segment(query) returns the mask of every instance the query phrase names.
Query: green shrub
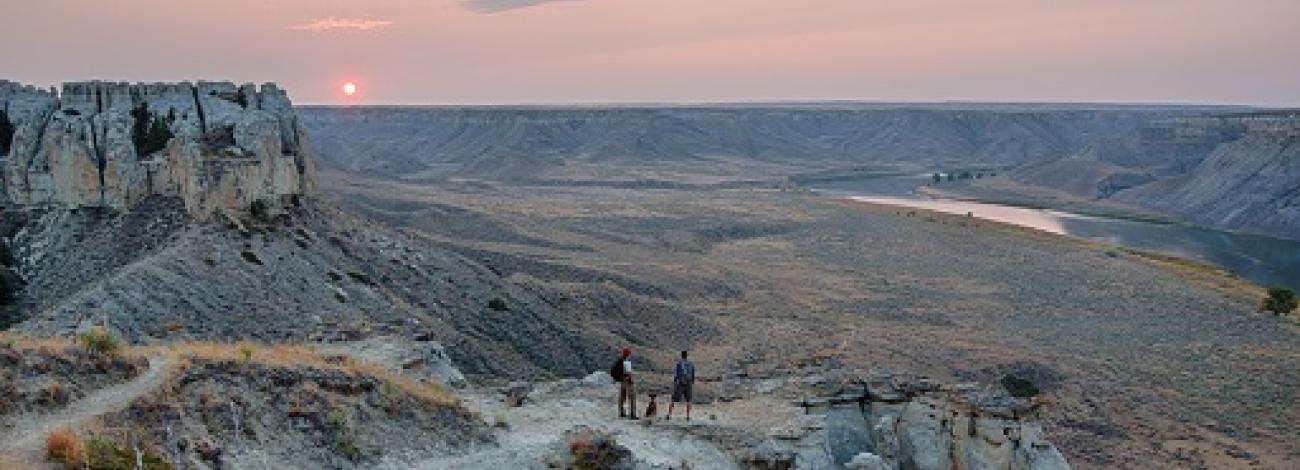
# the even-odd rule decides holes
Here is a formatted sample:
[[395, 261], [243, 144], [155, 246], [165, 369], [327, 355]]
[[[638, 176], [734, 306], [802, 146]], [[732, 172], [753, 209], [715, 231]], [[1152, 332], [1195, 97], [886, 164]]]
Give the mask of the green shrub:
[[246, 345], [239, 345], [238, 352], [240, 356], [241, 365], [245, 365], [250, 362], [254, 353], [253, 346], [245, 344]]
[[1261, 302], [1261, 310], [1278, 315], [1290, 313], [1296, 310], [1298, 306], [1297, 296], [1294, 291], [1283, 288], [1273, 288], [1268, 290], [1267, 297]]
[[12, 306], [0, 305], [0, 331], [4, 331], [21, 322], [24, 318], [23, 312], [19, 308]]
[[328, 428], [338, 431], [347, 431], [350, 427], [351, 417], [346, 409], [340, 407], [338, 408], [334, 408], [327, 419], [326, 424]]
[[82, 347], [94, 354], [99, 355], [112, 355], [117, 353], [121, 347], [121, 343], [113, 334], [103, 327], [95, 327], [79, 336], [78, 340]]
[[15, 282], [10, 279], [5, 273], [0, 272], [0, 307], [7, 306], [13, 303], [16, 298], [17, 287]]
[[250, 203], [249, 210], [250, 215], [256, 220], [260, 222], [265, 222], [269, 220], [270, 216], [270, 208], [268, 203], [263, 199], [258, 199]]
[[1019, 398], [1026, 398], [1038, 395], [1040, 391], [1033, 383], [1028, 380], [1017, 377], [1011, 374], [1007, 374], [1000, 380], [1003, 386], [1011, 396]]
[[362, 454], [360, 446], [356, 438], [349, 436], [337, 439], [336, 447], [340, 453], [351, 460], [358, 460]]
[[132, 140], [136, 149], [136, 156], [141, 157], [148, 156], [165, 148], [167, 143], [175, 135], [171, 132], [168, 119], [159, 117], [150, 112], [146, 104], [142, 104], [130, 111], [134, 121], [132, 128]]
[[8, 267], [12, 267], [16, 262], [11, 249], [6, 242], [0, 239], [0, 266]]
[[[92, 470], [132, 470], [137, 469], [136, 462], [136, 453], [134, 449], [116, 444], [101, 438], [91, 438], [87, 444], [86, 467]], [[164, 458], [147, 450], [142, 449], [140, 459], [143, 470], [173, 470], [174, 466]]]

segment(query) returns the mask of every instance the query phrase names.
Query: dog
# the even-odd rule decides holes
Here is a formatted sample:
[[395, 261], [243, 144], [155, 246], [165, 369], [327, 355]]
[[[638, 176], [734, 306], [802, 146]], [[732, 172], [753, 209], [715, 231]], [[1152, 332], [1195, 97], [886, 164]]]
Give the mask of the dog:
[[657, 405], [656, 401], [657, 393], [649, 393], [649, 402], [642, 417], [648, 420], [656, 418], [657, 413]]

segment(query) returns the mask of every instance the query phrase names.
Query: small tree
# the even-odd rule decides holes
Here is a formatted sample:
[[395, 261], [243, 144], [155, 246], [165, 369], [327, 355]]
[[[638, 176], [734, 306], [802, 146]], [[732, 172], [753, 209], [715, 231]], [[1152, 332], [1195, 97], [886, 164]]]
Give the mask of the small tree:
[[12, 251], [6, 242], [2, 239], [0, 239], [0, 266], [7, 267], [11, 267], [16, 263], [16, 259], [14, 257]]
[[0, 155], [7, 155], [10, 149], [15, 131], [15, 129], [6, 112], [0, 109]]
[[1268, 290], [1268, 294], [1261, 304], [1261, 310], [1278, 315], [1294, 312], [1298, 307], [1298, 301], [1295, 292], [1284, 288], [1273, 288]]
[[259, 222], [267, 222], [270, 218], [270, 207], [267, 201], [263, 199], [256, 199], [250, 203], [249, 212], [252, 217]]
[[1001, 379], [1001, 383], [1008, 393], [1012, 396], [1018, 398], [1027, 398], [1035, 396], [1040, 393], [1039, 389], [1030, 381], [1011, 374], [1007, 374]]
[[170, 129], [168, 119], [159, 118], [149, 111], [148, 106], [142, 103], [130, 112], [134, 120], [132, 128], [132, 140], [135, 146], [137, 156], [141, 157], [153, 154], [165, 148], [167, 143], [174, 135]]
[[0, 331], [6, 330], [15, 325], [23, 320], [23, 311], [16, 305], [18, 285], [16, 281], [4, 270], [0, 268]]
[[9, 305], [14, 302], [15, 298], [16, 286], [5, 273], [0, 272], [0, 307]]

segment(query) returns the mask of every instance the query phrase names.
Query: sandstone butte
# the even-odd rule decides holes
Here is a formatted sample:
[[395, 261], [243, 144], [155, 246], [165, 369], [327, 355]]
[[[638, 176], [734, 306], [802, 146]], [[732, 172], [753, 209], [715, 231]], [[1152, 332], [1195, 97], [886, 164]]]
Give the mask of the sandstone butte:
[[[150, 196], [179, 197], [190, 215], [199, 220], [235, 215], [261, 204], [269, 214], [279, 212], [302, 196], [314, 195], [315, 173], [310, 145], [286, 93], [273, 83], [236, 85], [230, 82], [164, 83], [136, 84], [96, 81], [63, 83], [61, 91], [40, 89], [0, 79], [0, 108], [14, 130], [5, 155], [0, 155], [0, 204], [32, 208], [108, 208], [123, 210]], [[152, 150], [142, 143], [142, 129], [156, 120], [169, 131]]]

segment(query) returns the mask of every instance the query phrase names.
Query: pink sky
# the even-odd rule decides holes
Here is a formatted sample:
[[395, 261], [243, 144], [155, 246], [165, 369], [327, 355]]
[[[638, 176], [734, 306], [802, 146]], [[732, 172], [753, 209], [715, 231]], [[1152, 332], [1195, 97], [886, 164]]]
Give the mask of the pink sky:
[[[76, 79], [165, 81], [197, 78], [281, 83], [298, 103], [433, 104], [572, 103], [815, 100], [939, 101], [943, 100], [1231, 103], [1300, 106], [1300, 1], [1294, 0], [671, 0], [182, 0], [5, 0], [0, 12], [0, 77], [43, 86]], [[348, 99], [338, 91], [343, 81], [355, 80], [362, 92]]]

